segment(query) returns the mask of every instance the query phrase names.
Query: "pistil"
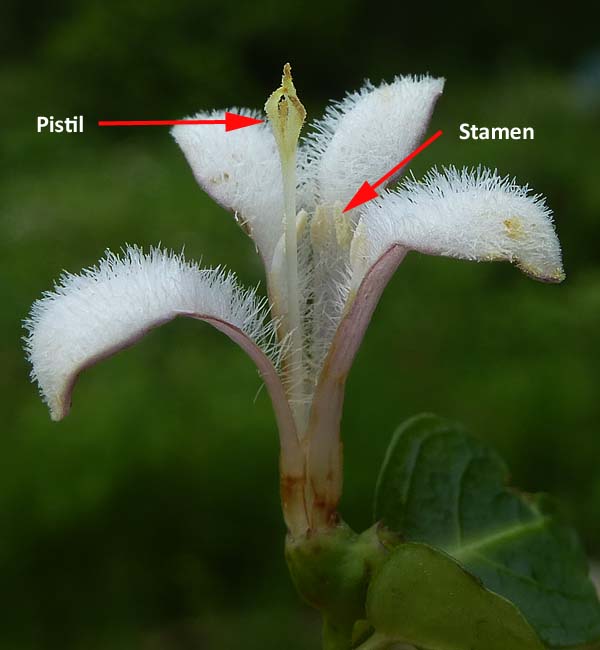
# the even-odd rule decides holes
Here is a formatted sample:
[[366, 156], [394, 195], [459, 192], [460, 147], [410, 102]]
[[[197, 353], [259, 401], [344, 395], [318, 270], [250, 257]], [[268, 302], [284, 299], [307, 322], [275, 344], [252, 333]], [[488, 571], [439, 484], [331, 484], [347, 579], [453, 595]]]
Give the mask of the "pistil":
[[303, 338], [298, 276], [298, 254], [296, 212], [296, 161], [297, 145], [301, 129], [306, 116], [306, 111], [298, 98], [292, 81], [290, 64], [286, 64], [283, 71], [282, 84], [267, 100], [265, 110], [273, 128], [273, 132], [278, 146], [283, 180], [287, 303], [287, 327], [291, 342], [287, 362], [290, 401], [299, 432], [303, 433], [306, 427], [306, 407], [304, 401]]

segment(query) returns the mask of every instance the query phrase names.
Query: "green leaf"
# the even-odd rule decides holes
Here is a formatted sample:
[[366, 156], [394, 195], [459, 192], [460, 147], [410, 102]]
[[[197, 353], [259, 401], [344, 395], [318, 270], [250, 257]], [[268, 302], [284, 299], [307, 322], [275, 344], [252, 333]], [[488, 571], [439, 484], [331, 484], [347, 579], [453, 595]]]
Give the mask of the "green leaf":
[[[482, 587], [481, 583], [463, 569], [454, 560], [426, 545], [415, 543], [406, 543], [398, 546], [372, 580], [367, 597], [367, 615], [379, 638], [408, 643], [431, 650], [543, 650], [542, 644], [534, 631], [515, 606], [505, 599]], [[385, 643], [379, 642], [380, 647], [386, 647]]]
[[586, 557], [574, 531], [555, 516], [546, 497], [521, 495], [506, 486], [508, 475], [506, 466], [497, 454], [481, 442], [471, 437], [455, 424], [430, 415], [412, 418], [396, 432], [388, 450], [378, 482], [375, 504], [375, 517], [407, 540], [426, 543], [444, 551], [482, 581], [485, 587], [505, 597], [517, 606], [547, 645], [554, 647], [600, 647], [600, 604], [595, 590], [588, 576]]

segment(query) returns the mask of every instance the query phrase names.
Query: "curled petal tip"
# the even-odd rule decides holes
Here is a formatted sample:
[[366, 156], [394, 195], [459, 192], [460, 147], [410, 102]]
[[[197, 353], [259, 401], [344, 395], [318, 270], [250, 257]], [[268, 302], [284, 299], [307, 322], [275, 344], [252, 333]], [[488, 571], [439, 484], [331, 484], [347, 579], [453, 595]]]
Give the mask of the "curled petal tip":
[[361, 236], [361, 252], [360, 260], [355, 261], [358, 282], [367, 268], [374, 263], [382, 253], [394, 244], [423, 253], [476, 261], [508, 260], [532, 277], [545, 282], [561, 282], [564, 278], [559, 240], [555, 231], [551, 212], [542, 197], [531, 194], [528, 188], [517, 185], [514, 180], [503, 178], [488, 170], [459, 171], [452, 168], [441, 171], [433, 171], [422, 182], [407, 180], [397, 191], [387, 192], [377, 201], [364, 208], [357, 234]]

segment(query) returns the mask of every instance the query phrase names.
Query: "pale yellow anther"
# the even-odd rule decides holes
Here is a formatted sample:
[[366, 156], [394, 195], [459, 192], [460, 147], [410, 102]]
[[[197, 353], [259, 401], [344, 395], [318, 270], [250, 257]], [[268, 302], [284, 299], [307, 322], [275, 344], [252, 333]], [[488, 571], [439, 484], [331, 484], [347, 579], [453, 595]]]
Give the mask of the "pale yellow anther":
[[309, 222], [308, 221], [308, 213], [302, 208], [297, 215], [297, 239], [299, 240], [303, 237]]
[[350, 219], [342, 211], [342, 203], [336, 202], [333, 209], [334, 213], [334, 221], [337, 243], [340, 249], [345, 250], [349, 250], [351, 246], [354, 233], [353, 225]]
[[315, 213], [311, 221], [311, 228], [310, 233], [312, 246], [317, 249], [321, 248], [327, 244], [329, 225], [327, 218], [326, 207], [321, 205], [317, 205]]
[[350, 251], [350, 263], [353, 273], [353, 277], [352, 284], [354, 289], [357, 289], [368, 267], [368, 257], [367, 253], [368, 243], [368, 238], [364, 224], [361, 220], [356, 227], [351, 244]]
[[342, 211], [342, 205], [339, 201], [332, 205], [328, 204], [323, 204], [317, 205], [315, 213], [311, 223], [311, 240], [314, 248], [319, 249], [327, 246], [334, 245], [342, 251], [349, 251], [354, 233], [352, 223]]

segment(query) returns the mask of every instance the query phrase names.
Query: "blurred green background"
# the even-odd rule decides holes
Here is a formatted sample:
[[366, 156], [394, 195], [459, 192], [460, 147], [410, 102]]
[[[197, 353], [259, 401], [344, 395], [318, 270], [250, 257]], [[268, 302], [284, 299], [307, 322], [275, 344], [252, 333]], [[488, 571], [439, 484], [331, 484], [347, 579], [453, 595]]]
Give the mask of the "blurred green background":
[[[278, 501], [277, 440], [271, 407], [251, 362], [221, 334], [196, 322], [176, 322], [151, 334], [140, 345], [87, 372], [76, 388], [73, 412], [62, 424], [52, 423], [28, 378], [20, 340], [20, 322], [34, 299], [65, 269], [76, 271], [127, 242], [147, 246], [159, 242], [207, 264], [226, 264], [248, 285], [262, 280], [258, 257], [231, 217], [202, 194], [166, 129], [97, 129], [97, 119], [169, 119], [211, 107], [260, 106], [278, 82], [283, 62], [292, 61], [296, 83], [312, 117], [320, 115], [327, 101], [359, 87], [366, 76], [376, 82], [399, 74], [428, 72], [448, 77], [446, 89], [431, 126], [446, 135], [412, 164], [417, 176], [433, 164], [486, 165], [517, 177], [548, 197], [564, 249], [567, 281], [559, 287], [534, 283], [508, 265], [471, 264], [411, 254], [384, 295], [350, 377], [344, 421], [346, 479], [342, 513], [356, 530], [369, 526], [374, 481], [390, 434], [401, 420], [423, 409], [458, 419], [505, 455], [518, 485], [559, 495], [592, 556], [600, 556], [599, 388], [600, 264], [599, 242], [600, 52], [596, 26], [582, 3], [573, 2], [554, 15], [537, 3], [480, 3], [428, 5], [343, 2], [192, 2], [188, 0], [23, 2], [7, 0], [0, 23], [0, 260], [2, 277], [1, 350], [2, 436], [0, 450], [0, 649], [15, 650], [288, 648], [315, 648], [319, 634], [317, 617], [299, 602], [288, 579], [282, 553], [284, 531]], [[464, 121], [481, 125], [534, 126], [534, 142], [459, 142], [457, 125]], [[67, 116], [84, 113], [87, 127], [83, 135], [36, 134], [36, 115]]]

